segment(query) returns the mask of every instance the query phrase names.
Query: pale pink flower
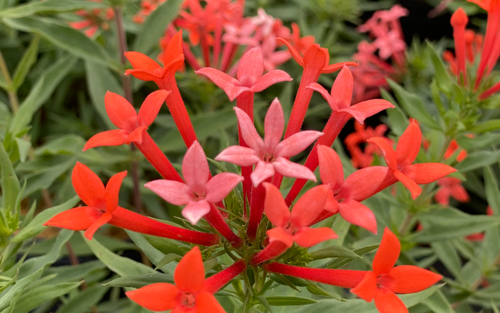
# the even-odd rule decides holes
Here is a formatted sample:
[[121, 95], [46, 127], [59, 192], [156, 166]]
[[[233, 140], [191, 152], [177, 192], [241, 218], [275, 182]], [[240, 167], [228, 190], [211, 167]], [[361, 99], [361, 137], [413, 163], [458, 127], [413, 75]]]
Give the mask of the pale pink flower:
[[386, 59], [390, 58], [394, 54], [400, 52], [404, 52], [406, 48], [406, 44], [401, 38], [398, 32], [394, 31], [390, 31], [384, 36], [377, 38], [374, 44], [379, 50], [379, 54], [382, 59]]

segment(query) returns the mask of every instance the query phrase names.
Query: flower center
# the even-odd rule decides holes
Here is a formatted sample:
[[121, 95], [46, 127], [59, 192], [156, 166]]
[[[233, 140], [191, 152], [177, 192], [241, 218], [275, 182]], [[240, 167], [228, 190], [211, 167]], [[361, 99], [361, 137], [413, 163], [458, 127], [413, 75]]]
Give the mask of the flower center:
[[193, 201], [197, 201], [204, 200], [206, 196], [206, 194], [204, 193], [199, 193], [193, 192]]
[[182, 306], [183, 306], [186, 308], [194, 308], [196, 304], [196, 298], [193, 294], [189, 293], [183, 293], [181, 296], [180, 302]]
[[274, 162], [275, 158], [273, 153], [265, 153], [263, 157], [263, 161], [270, 163]]
[[284, 228], [284, 230], [288, 233], [293, 236], [294, 235], [299, 231], [299, 228], [298, 228], [294, 226], [289, 222]]

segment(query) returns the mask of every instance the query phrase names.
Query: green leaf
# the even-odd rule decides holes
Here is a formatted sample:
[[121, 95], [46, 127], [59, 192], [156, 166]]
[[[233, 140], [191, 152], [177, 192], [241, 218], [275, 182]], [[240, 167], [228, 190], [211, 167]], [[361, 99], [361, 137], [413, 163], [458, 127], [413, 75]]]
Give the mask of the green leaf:
[[102, 3], [86, 1], [52, 0], [46, 0], [44, 1], [35, 1], [25, 4], [17, 6], [0, 11], [0, 17], [9, 18], [17, 18], [26, 17], [34, 14], [43, 13], [58, 13], [71, 11], [78, 10], [91, 10], [97, 8], [102, 8], [106, 6]]
[[[90, 248], [93, 252], [109, 269], [118, 274], [122, 276], [130, 276], [137, 275], [154, 273], [153, 269], [143, 264], [124, 257], [119, 256], [113, 253], [100, 244], [96, 239], [90, 240], [84, 238], [85, 241]], [[82, 232], [81, 234], [83, 238], [84, 237]]]
[[[71, 282], [82, 280], [95, 273], [100, 272], [104, 272], [109, 273], [109, 272], [104, 264], [98, 260], [75, 265], [58, 266], [47, 268], [44, 274], [47, 275], [58, 275], [50, 281], [53, 284]], [[73, 251], [77, 248], [72, 245]]]
[[[160, 264], [164, 259], [166, 255], [157, 249], [152, 245], [148, 241], [144, 236], [144, 235], [133, 231], [125, 230], [131, 239], [145, 254], [152, 263], [158, 267], [162, 267], [166, 264], [162, 265]], [[163, 272], [168, 272], [167, 268], [162, 268]]]
[[22, 163], [26, 161], [28, 154], [29, 150], [31, 147], [31, 142], [27, 140], [21, 139], [23, 138], [17, 138], [16, 136], [15, 141], [19, 155], [20, 160]]
[[7, 210], [13, 213], [16, 211], [16, 206], [17, 198], [19, 194], [20, 190], [20, 185], [17, 177], [11, 162], [2, 142], [0, 142], [0, 160], [1, 178], [2, 200], [2, 207]]
[[484, 172], [485, 190], [487, 203], [489, 204], [493, 211], [495, 216], [500, 216], [500, 200], [499, 185], [497, 180], [491, 168], [486, 166], [483, 170]]
[[446, 298], [441, 291], [442, 290], [438, 290], [438, 291], [423, 301], [421, 302], [424, 304], [432, 310], [432, 312], [447, 313], [453, 313], [455, 312]]
[[32, 89], [28, 96], [21, 105], [19, 110], [15, 115], [11, 123], [9, 131], [15, 134], [20, 132], [30, 123], [33, 116], [43, 103], [47, 100], [63, 78], [69, 73], [76, 61], [76, 59], [70, 56], [69, 56], [58, 59], [60, 60], [47, 70], [45, 72]]
[[40, 213], [25, 227], [11, 240], [14, 242], [21, 242], [28, 239], [38, 235], [46, 228], [43, 224], [57, 214], [75, 207], [80, 200], [77, 195], [66, 202], [62, 204], [45, 210]]
[[436, 255], [443, 263], [448, 270], [460, 281], [465, 282], [461, 272], [462, 268], [460, 258], [457, 252], [453, 246], [449, 241], [437, 241], [431, 243], [431, 246], [434, 251]]
[[333, 245], [310, 253], [310, 256], [315, 260], [327, 258], [337, 257], [338, 258], [357, 258], [361, 257], [354, 252], [348, 249], [341, 246]]
[[298, 306], [311, 304], [318, 303], [318, 301], [309, 298], [301, 297], [297, 297], [277, 296], [272, 296], [270, 297], [266, 297], [267, 302], [272, 306]]
[[123, 287], [140, 288], [150, 284], [159, 283], [173, 283], [173, 276], [157, 272], [155, 273], [140, 275], [136, 275], [118, 278], [104, 284], [105, 286], [114, 287]]
[[44, 268], [42, 268], [28, 276], [25, 277], [16, 282], [16, 283], [7, 293], [3, 294], [0, 300], [0, 311], [4, 310], [9, 307], [13, 307], [23, 291], [25, 289], [32, 283], [40, 277], [43, 272]]
[[435, 73], [435, 80], [438, 87], [443, 91], [448, 92], [451, 90], [452, 82], [450, 76], [446, 67], [434, 49], [434, 48], [430, 42], [427, 43], [429, 50], [430, 57], [434, 67]]
[[388, 123], [392, 132], [397, 135], [400, 136], [403, 134], [409, 124], [408, 118], [406, 116], [401, 110], [398, 105], [396, 101], [389, 92], [382, 88], [380, 90], [382, 98], [392, 103], [396, 107], [386, 111], [388, 116]]
[[13, 78], [13, 86], [14, 91], [18, 89], [22, 84], [28, 72], [35, 62], [37, 58], [38, 49], [40, 38], [40, 36], [36, 35], [30, 45], [24, 54], [21, 60], [18, 64], [14, 73]]
[[157, 44], [159, 39], [163, 36], [165, 30], [174, 18], [177, 17], [179, 11], [184, 0], [169, 0], [158, 6], [148, 17], [141, 27], [137, 36], [137, 39], [133, 46], [133, 50], [139, 52], [146, 53]]
[[121, 72], [121, 67], [111, 59], [107, 52], [99, 45], [94, 41], [81, 32], [70, 27], [53, 22], [50, 19], [34, 17], [25, 17], [17, 19], [4, 19], [4, 23], [13, 28], [19, 30], [39, 34], [46, 39], [58, 47], [72, 54], [72, 55], [110, 67]]
[[471, 132], [478, 133], [482, 133], [489, 132], [500, 129], [500, 119], [494, 119], [478, 124], [477, 124], [473, 126], [469, 129]]
[[462, 173], [488, 166], [499, 161], [500, 159], [500, 151], [475, 151], [477, 152], [470, 153], [463, 161], [456, 165], [456, 169]]
[[75, 296], [61, 306], [56, 312], [59, 313], [82, 313], [91, 311], [90, 308], [101, 300], [109, 288], [96, 284], [80, 292]]
[[442, 131], [441, 127], [437, 123], [427, 110], [419, 97], [414, 94], [410, 93], [404, 89], [398, 84], [392, 80], [388, 79], [387, 81], [393, 90], [398, 100], [398, 102], [410, 116], [414, 118], [422, 124], [432, 129]]
[[332, 298], [338, 301], [347, 301], [339, 295], [335, 293], [325, 290], [315, 284], [312, 284], [306, 287], [309, 292], [313, 294], [322, 296]]
[[27, 292], [21, 296], [15, 307], [15, 313], [28, 313], [37, 307], [46, 302], [64, 295], [77, 288], [80, 286], [81, 282], [75, 282], [71, 283], [65, 283], [54, 285], [42, 285], [35, 288]]

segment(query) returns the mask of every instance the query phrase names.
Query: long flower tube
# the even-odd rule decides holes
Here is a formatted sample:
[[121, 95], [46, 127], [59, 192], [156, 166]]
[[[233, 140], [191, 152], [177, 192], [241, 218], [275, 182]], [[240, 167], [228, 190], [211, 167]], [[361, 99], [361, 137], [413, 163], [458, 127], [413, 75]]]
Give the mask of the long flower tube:
[[455, 45], [456, 58], [457, 66], [457, 77], [460, 78], [460, 74], [464, 75], [463, 76], [463, 83], [466, 84], [467, 83], [466, 70], [466, 52], [465, 29], [468, 22], [468, 16], [462, 8], [459, 8], [452, 16], [451, 20], [451, 24], [453, 27], [453, 34]]
[[210, 206], [210, 210], [204, 217], [206, 221], [220, 233], [231, 243], [233, 247], [238, 248], [243, 244], [243, 240], [233, 232], [222, 216], [221, 212], [212, 203]]
[[488, 12], [487, 26], [486, 31], [483, 48], [479, 65], [477, 71], [475, 86], [475, 88], [478, 88], [484, 75], [490, 57], [493, 51], [495, 45], [495, 41], [498, 40], [498, 30], [500, 22], [500, 0], [491, 0], [487, 8]]
[[239, 260], [229, 267], [214, 275], [206, 279], [202, 291], [205, 291], [214, 294], [224, 287], [226, 285], [233, 279], [243, 272], [247, 267], [247, 263], [243, 260]]
[[283, 242], [279, 241], [273, 241], [268, 244], [265, 248], [253, 256], [250, 262], [251, 265], [255, 266], [277, 257], [284, 253], [289, 247], [288, 245]]

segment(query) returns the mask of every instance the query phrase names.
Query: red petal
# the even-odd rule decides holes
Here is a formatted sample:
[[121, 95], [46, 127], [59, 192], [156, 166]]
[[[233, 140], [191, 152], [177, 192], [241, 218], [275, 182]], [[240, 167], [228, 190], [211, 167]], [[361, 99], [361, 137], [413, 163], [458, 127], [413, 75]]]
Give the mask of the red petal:
[[422, 191], [419, 185], [413, 180], [398, 170], [394, 171], [394, 176], [411, 192], [412, 198], [413, 199], [417, 198], [421, 193]]
[[423, 163], [421, 164], [416, 164], [407, 166], [401, 170], [402, 172], [418, 184], [427, 184], [431, 183], [452, 173], [457, 171], [457, 170], [447, 165], [439, 163]]
[[387, 228], [385, 228], [381, 243], [375, 256], [373, 262], [373, 270], [376, 276], [383, 274], [388, 274], [394, 266], [399, 256], [401, 247], [400, 243], [397, 237]]
[[202, 147], [198, 142], [199, 141], [194, 141], [186, 153], [182, 163], [182, 170], [184, 179], [189, 187], [191, 187], [192, 191], [200, 195], [205, 194], [205, 187], [208, 180], [210, 176], [209, 165]]
[[389, 171], [388, 167], [378, 166], [372, 166], [357, 171], [350, 175], [345, 181], [337, 197], [338, 199], [347, 198], [358, 201], [362, 201], [375, 194], [388, 175]]
[[370, 100], [358, 103], [357, 104], [340, 111], [348, 113], [360, 123], [362, 124], [366, 118], [370, 117], [386, 109], [395, 107], [389, 102], [385, 100], [377, 99], [373, 99], [375, 100]]
[[419, 152], [421, 147], [422, 135], [419, 127], [416, 121], [413, 119], [407, 128], [400, 138], [397, 145], [396, 152], [398, 164], [400, 168], [408, 165], [414, 162]]
[[373, 137], [369, 139], [366, 141], [377, 145], [381, 150], [383, 154], [388, 167], [394, 170], [397, 169], [398, 164], [397, 163], [397, 159], [396, 154], [394, 150], [391, 145], [387, 142], [386, 138], [380, 137]]
[[317, 44], [313, 44], [305, 51], [303, 59], [304, 67], [312, 68], [319, 71], [323, 70], [327, 66], [329, 62], [329, 54], [327, 48], [322, 48]]
[[195, 72], [196, 74], [200, 74], [205, 76], [211, 80], [215, 84], [220, 88], [224, 90], [231, 102], [238, 97], [242, 93], [246, 91], [251, 91], [251, 89], [247, 87], [240, 86], [239, 81], [227, 74], [216, 69], [210, 68], [203, 68]]
[[109, 213], [115, 210], [118, 205], [119, 197], [119, 193], [123, 179], [127, 176], [127, 171], [123, 171], [123, 172], [118, 173], [111, 177], [106, 187], [106, 207]]
[[60, 213], [53, 217], [44, 224], [44, 226], [50, 226], [63, 228], [78, 231], [85, 230], [97, 220], [103, 213], [99, 210], [93, 207], [80, 207], [72, 209]]
[[302, 196], [293, 207], [291, 215], [291, 224], [297, 227], [302, 227], [310, 225], [311, 222], [314, 221], [323, 210], [324, 209], [327, 197], [330, 190], [327, 185], [321, 185], [312, 188], [302, 195]]
[[[337, 201], [334, 197], [333, 192], [330, 190], [327, 197], [327, 201], [326, 201], [324, 210], [328, 211], [334, 214], [338, 213], [339, 211], [339, 205]], [[321, 214], [320, 215], [321, 217]]]
[[265, 74], [256, 81], [251, 88], [252, 92], [260, 92], [277, 83], [287, 81], [292, 81], [292, 79], [289, 74], [281, 70], [273, 70]]
[[349, 199], [339, 204], [339, 210], [341, 215], [344, 219], [350, 223], [361, 227], [377, 235], [377, 222], [375, 216], [371, 210], [367, 207], [361, 203]]
[[353, 86], [353, 77], [352, 73], [348, 67], [344, 65], [334, 82], [331, 91], [331, 95], [335, 102], [338, 109], [344, 109], [348, 108], [351, 104], [352, 100]]
[[442, 279], [442, 276], [428, 270], [420, 268], [416, 266], [405, 265], [403, 266], [398, 266], [392, 269], [389, 274], [390, 278], [387, 285], [385, 286], [395, 293], [402, 294], [406, 294], [419, 292], [424, 290], [430, 287]]
[[106, 111], [110, 119], [114, 125], [121, 129], [132, 131], [135, 127], [134, 123], [137, 117], [137, 114], [134, 108], [126, 99], [119, 95], [115, 93], [108, 91], [105, 96], [105, 103]]
[[194, 294], [198, 294], [202, 290], [205, 279], [205, 274], [202, 257], [199, 248], [196, 246], [184, 256], [178, 264], [174, 274], [174, 280], [176, 285], [181, 291], [188, 292]]
[[238, 66], [237, 75], [237, 79], [243, 84], [248, 86], [246, 83], [248, 82], [253, 84], [256, 80], [262, 77], [264, 69], [264, 64], [262, 52], [260, 47], [256, 47], [247, 51], [241, 58]]
[[408, 313], [408, 310], [403, 302], [392, 292], [386, 289], [380, 288], [375, 297], [375, 304], [377, 308], [380, 313]]
[[288, 207], [285, 202], [281, 193], [278, 188], [274, 185], [270, 183], [262, 183], [266, 190], [265, 202], [264, 207], [265, 212], [268, 218], [274, 226], [285, 227], [289, 223], [290, 219], [290, 212]]
[[349, 61], [347, 62], [342, 62], [329, 65], [328, 65], [325, 67], [323, 69], [321, 73], [325, 74], [329, 74], [335, 72], [339, 70], [345, 66], [353, 66], [357, 67], [359, 65], [357, 62], [353, 62]]
[[140, 126], [130, 133], [130, 134], [127, 138], [127, 144], [129, 144], [133, 142], [136, 143], [140, 144], [142, 143], [144, 131], [149, 127], [145, 126]]
[[224, 309], [221, 306], [213, 295], [207, 292], [202, 292], [197, 296], [196, 301], [196, 313], [208, 313], [206, 312], [215, 313], [225, 313]]
[[73, 169], [72, 176], [72, 181], [73, 187], [80, 198], [83, 202], [90, 206], [99, 208], [103, 203], [105, 195], [105, 188], [102, 182], [97, 175], [93, 172], [86, 166], [78, 161]]
[[92, 240], [94, 233], [102, 226], [109, 222], [112, 218], [112, 217], [111, 213], [107, 212], [102, 215], [93, 223], [89, 226], [85, 232], [85, 236], [88, 240]]
[[297, 233], [293, 237], [295, 243], [302, 247], [308, 248], [313, 246], [319, 243], [327, 240], [334, 239], [338, 238], [338, 237], [333, 230], [327, 227], [319, 228], [314, 228], [304, 227]]
[[451, 191], [451, 194], [457, 201], [462, 202], [468, 202], [469, 200], [469, 196], [465, 188], [461, 185], [457, 185], [454, 185]]
[[118, 129], [120, 130], [115, 130], [105, 131], [97, 134], [90, 138], [84, 146], [83, 151], [85, 151], [91, 148], [103, 146], [118, 146], [126, 143], [128, 138], [129, 132], [124, 130]]
[[328, 103], [332, 110], [337, 111], [338, 111], [338, 107], [336, 102], [330, 94], [324, 87], [317, 83], [313, 83], [306, 87], [306, 88], [314, 90], [320, 93], [323, 97]]
[[275, 228], [268, 230], [266, 233], [269, 238], [269, 240], [271, 243], [275, 241], [277, 241], [281, 242], [286, 245], [287, 249], [293, 245], [293, 239], [292, 235], [288, 233], [281, 227], [275, 227]]
[[344, 178], [343, 167], [340, 158], [336, 152], [330, 147], [322, 145], [317, 145], [321, 180], [323, 184], [329, 184], [331, 189], [336, 192], [340, 189], [344, 182]]
[[164, 102], [171, 92], [164, 90], [158, 90], [148, 95], [141, 107], [138, 114], [140, 118], [140, 125], [146, 126], [150, 126], [154, 121], [160, 110]]
[[362, 299], [368, 302], [371, 302], [375, 296], [377, 292], [377, 278], [374, 272], [367, 272], [362, 281], [354, 288], [349, 291]]
[[135, 52], [131, 51], [132, 52], [125, 52], [126, 57], [132, 65], [133, 69], [139, 69], [144, 71], [149, 72], [152, 74], [158, 74], [162, 72], [163, 70], [161, 66], [156, 62], [152, 59], [145, 55], [139, 52]]
[[149, 310], [154, 311], [164, 311], [173, 309], [179, 305], [178, 298], [179, 292], [178, 288], [174, 285], [165, 283], [155, 283], [132, 291], [126, 292], [127, 297], [141, 306]]
[[300, 54], [289, 42], [282, 38], [277, 38], [277, 42], [278, 44], [281, 43], [286, 45], [290, 52], [290, 53], [295, 60], [299, 65], [303, 67], [304, 65], [303, 57]]
[[163, 62], [165, 71], [171, 71], [175, 72], [182, 66], [183, 62], [184, 58], [183, 49], [182, 42], [183, 44], [182, 37], [182, 30], [179, 30], [171, 39], [168, 44], [164, 54]]
[[144, 81], [154, 81], [158, 79], [162, 79], [161, 74], [159, 75], [152, 74], [151, 72], [139, 69], [130, 69], [125, 71], [125, 75], [130, 75], [134, 76], [134, 77]]
[[240, 182], [245, 179], [241, 176], [236, 174], [230, 173], [220, 173], [210, 179], [206, 185], [206, 200], [212, 203], [216, 203], [224, 199]]

